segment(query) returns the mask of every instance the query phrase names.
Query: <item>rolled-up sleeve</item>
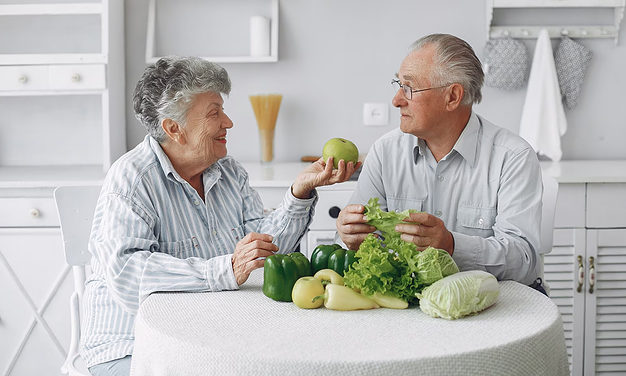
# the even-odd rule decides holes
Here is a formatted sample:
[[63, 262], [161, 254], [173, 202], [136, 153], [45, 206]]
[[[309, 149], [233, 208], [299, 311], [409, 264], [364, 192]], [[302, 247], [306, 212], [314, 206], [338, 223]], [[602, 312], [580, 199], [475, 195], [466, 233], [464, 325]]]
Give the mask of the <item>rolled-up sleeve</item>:
[[128, 198], [115, 194], [106, 194], [101, 197], [98, 203], [94, 219], [94, 225], [89, 245], [90, 251], [96, 258], [102, 268], [112, 298], [130, 313], [136, 312], [141, 301], [155, 291], [215, 291], [238, 288], [230, 265], [231, 255], [218, 256], [208, 260], [196, 257], [178, 258], [159, 251], [159, 244], [154, 235], [153, 228], [155, 219], [138, 205], [132, 203]]

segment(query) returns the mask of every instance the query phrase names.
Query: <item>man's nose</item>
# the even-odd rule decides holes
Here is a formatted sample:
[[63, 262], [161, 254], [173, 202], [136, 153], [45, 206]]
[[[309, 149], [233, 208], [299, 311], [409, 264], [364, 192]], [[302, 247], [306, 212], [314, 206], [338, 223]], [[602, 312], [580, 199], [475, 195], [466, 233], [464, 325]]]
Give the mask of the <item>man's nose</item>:
[[399, 88], [394, 96], [392, 100], [392, 105], [395, 107], [401, 107], [406, 105], [407, 104], [407, 100], [401, 88]]

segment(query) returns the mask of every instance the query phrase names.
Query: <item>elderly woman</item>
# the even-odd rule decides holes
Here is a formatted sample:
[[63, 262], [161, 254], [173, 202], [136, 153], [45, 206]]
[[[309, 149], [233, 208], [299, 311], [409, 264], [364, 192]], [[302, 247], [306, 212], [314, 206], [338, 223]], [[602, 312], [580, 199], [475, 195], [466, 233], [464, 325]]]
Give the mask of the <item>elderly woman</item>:
[[337, 170], [332, 168], [332, 162], [317, 161], [301, 173], [287, 192], [280, 207], [268, 216], [263, 218], [263, 207], [259, 195], [249, 186], [248, 175], [242, 166], [226, 153], [227, 134], [233, 123], [224, 111], [222, 94], [230, 93], [231, 84], [227, 73], [222, 67], [198, 58], [163, 58], [147, 68], [134, 91], [134, 109], [137, 117], [148, 132], [143, 142], [116, 161], [107, 174], [97, 206], [89, 244], [93, 273], [86, 285], [81, 353], [93, 375], [128, 375], [134, 339], [133, 332], [134, 316], [141, 302], [154, 291], [215, 291], [236, 289], [245, 282], [252, 270], [263, 266], [264, 258], [276, 252], [292, 252], [310, 223], [317, 198], [315, 187], [346, 181], [358, 166], [341, 161]]

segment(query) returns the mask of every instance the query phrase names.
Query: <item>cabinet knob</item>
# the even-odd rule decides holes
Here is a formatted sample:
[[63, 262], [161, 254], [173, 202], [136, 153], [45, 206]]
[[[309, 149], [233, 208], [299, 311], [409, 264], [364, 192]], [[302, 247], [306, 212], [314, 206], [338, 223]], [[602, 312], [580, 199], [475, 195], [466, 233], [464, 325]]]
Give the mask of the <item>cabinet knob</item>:
[[74, 73], [71, 77], [72, 82], [74, 82], [76, 83], [81, 81], [82, 79], [81, 75], [78, 73]]
[[328, 212], [331, 217], [335, 219], [337, 218], [341, 210], [340, 208], [336, 206], [332, 206], [329, 210]]
[[40, 215], [40, 211], [38, 209], [34, 208], [33, 207], [30, 211], [30, 215], [35, 218], [39, 217]]
[[28, 81], [28, 76], [24, 74], [23, 74], [18, 77], [18, 82], [22, 84], [26, 84]]

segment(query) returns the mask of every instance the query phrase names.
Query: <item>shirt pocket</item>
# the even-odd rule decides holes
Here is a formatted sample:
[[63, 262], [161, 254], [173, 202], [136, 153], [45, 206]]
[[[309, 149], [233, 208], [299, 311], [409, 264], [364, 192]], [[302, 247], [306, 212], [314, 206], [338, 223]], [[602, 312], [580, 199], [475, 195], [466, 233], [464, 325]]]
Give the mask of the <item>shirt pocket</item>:
[[228, 234], [229, 236], [235, 244], [239, 242], [246, 234], [245, 233], [245, 225], [240, 225], [232, 228], [230, 230]]
[[471, 235], [489, 236], [493, 235], [493, 225], [495, 224], [496, 212], [496, 208], [489, 208], [465, 206], [460, 206], [457, 215], [457, 225], [461, 226], [463, 231], [462, 232]]
[[417, 199], [413, 198], [405, 198], [387, 197], [387, 209], [389, 212], [394, 211], [403, 211], [409, 209], [413, 209], [419, 211], [423, 211], [423, 204], [424, 200]]
[[196, 237], [190, 238], [174, 242], [159, 242], [159, 251], [173, 256], [177, 258], [184, 259], [190, 257], [197, 256], [197, 251], [199, 248], [199, 243]]

